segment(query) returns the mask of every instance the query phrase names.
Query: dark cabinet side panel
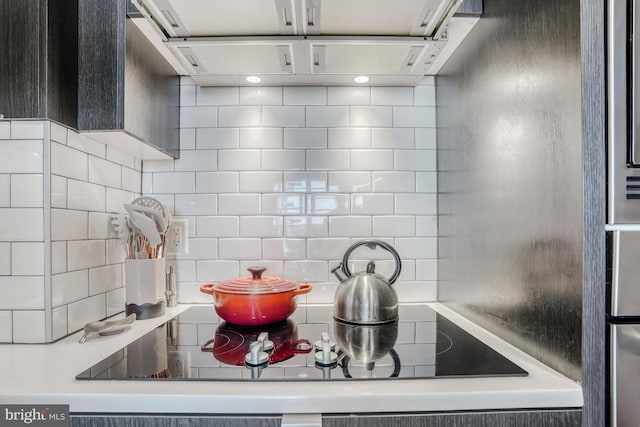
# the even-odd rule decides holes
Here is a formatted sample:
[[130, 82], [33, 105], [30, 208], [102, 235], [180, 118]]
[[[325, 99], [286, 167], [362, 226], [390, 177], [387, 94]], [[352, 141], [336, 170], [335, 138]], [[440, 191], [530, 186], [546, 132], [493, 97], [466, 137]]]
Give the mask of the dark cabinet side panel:
[[43, 118], [45, 114], [44, 98], [46, 88], [44, 84], [45, 69], [44, 54], [46, 31], [46, 0], [2, 0], [0, 4], [0, 65], [0, 114], [4, 114], [8, 118]]
[[581, 425], [581, 410], [574, 410], [543, 411], [521, 412], [502, 412], [468, 413], [419, 414], [409, 415], [400, 414], [394, 415], [359, 415], [345, 416], [341, 415], [331, 416], [323, 416], [323, 427], [394, 427], [398, 426], [409, 427], [536, 427], [577, 427]]

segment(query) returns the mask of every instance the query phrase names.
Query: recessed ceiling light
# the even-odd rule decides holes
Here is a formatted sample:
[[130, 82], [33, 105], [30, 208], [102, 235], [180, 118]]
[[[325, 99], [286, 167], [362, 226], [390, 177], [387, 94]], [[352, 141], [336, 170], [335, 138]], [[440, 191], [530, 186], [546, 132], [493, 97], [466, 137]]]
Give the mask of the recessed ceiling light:
[[261, 78], [257, 76], [249, 76], [246, 78], [247, 82], [252, 83], [257, 83], [261, 82]]
[[369, 77], [365, 76], [358, 76], [354, 78], [354, 81], [357, 83], [365, 83], [369, 81]]

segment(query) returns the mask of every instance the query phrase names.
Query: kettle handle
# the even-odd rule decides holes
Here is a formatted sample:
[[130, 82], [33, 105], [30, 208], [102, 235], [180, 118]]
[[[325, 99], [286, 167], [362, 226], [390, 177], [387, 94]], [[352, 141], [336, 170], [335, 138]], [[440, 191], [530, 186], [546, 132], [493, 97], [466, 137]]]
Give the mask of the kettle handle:
[[374, 250], [378, 246], [391, 253], [394, 258], [396, 264], [396, 268], [393, 274], [388, 280], [390, 285], [396, 281], [401, 271], [401, 261], [398, 253], [391, 245], [383, 241], [375, 240], [364, 240], [366, 241], [361, 241], [354, 244], [345, 252], [342, 263], [342, 267], [347, 277], [352, 276], [348, 266], [348, 259], [352, 252], [358, 247], [365, 245]]

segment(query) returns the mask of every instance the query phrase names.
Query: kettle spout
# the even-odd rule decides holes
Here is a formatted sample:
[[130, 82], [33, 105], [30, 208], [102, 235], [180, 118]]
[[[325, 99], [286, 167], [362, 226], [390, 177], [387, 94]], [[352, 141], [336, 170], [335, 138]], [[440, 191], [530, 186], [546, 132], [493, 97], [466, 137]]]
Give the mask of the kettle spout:
[[346, 275], [343, 269], [343, 264], [341, 263], [334, 267], [331, 271], [331, 273], [335, 275], [341, 282], [350, 277]]

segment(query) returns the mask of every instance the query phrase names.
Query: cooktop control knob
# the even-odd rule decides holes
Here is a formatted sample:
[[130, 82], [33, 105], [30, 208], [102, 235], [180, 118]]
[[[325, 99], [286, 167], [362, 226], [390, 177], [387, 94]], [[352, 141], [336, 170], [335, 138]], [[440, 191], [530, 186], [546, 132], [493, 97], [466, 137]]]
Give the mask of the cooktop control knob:
[[273, 341], [269, 340], [268, 337], [268, 333], [266, 332], [261, 332], [258, 337], [257, 341], [262, 343], [263, 351], [264, 351], [268, 353], [272, 351], [273, 351], [274, 345]]
[[245, 364], [249, 366], [258, 366], [267, 364], [269, 360], [269, 355], [263, 349], [263, 342], [257, 341], [251, 344], [249, 353], [245, 354]]
[[322, 346], [322, 350], [315, 353], [315, 359], [317, 364], [324, 366], [329, 366], [333, 365], [337, 363], [338, 357], [336, 353], [331, 349], [329, 342], [324, 342]]
[[315, 342], [314, 346], [315, 346], [316, 351], [322, 351], [324, 343], [328, 343], [332, 351], [334, 351], [336, 345], [335, 341], [331, 340], [330, 341], [329, 334], [326, 332], [322, 332], [321, 335], [321, 339]]

